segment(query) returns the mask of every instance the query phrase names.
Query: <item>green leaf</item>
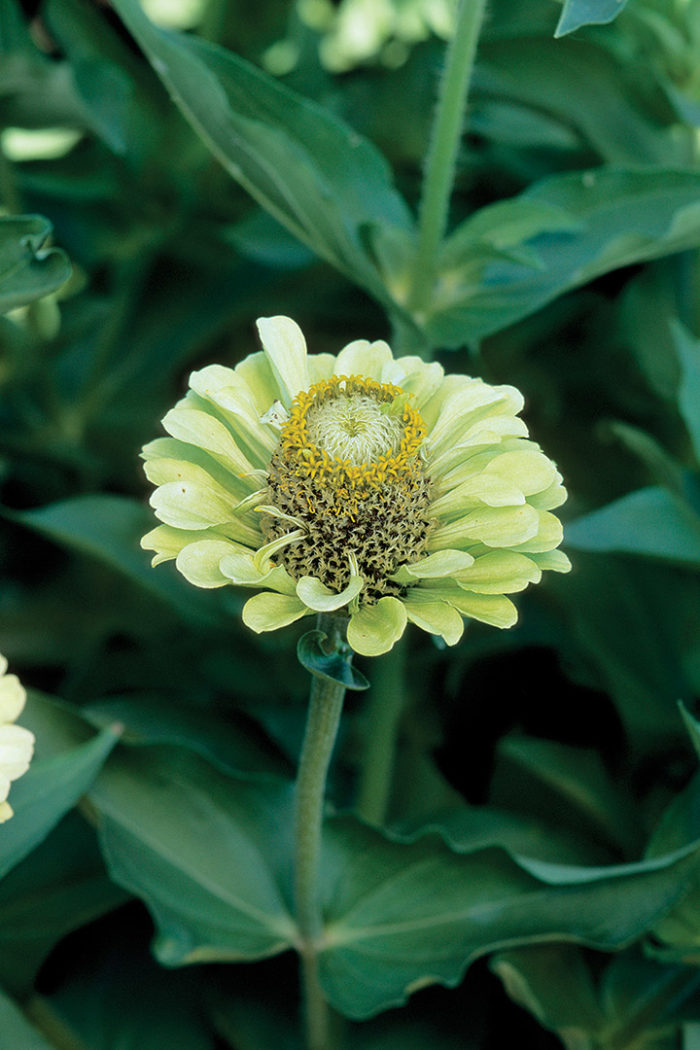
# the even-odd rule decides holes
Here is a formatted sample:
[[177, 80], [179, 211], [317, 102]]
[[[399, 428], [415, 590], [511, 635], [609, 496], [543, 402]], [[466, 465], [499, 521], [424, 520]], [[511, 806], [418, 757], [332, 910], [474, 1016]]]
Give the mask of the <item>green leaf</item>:
[[17, 512], [2, 508], [0, 512], [4, 517], [33, 529], [60, 545], [94, 558], [133, 582], [147, 592], [175, 607], [189, 619], [212, 621], [217, 618], [217, 608], [213, 602], [204, 600], [197, 591], [176, 575], [151, 569], [148, 556], [140, 547], [140, 539], [153, 525], [152, 515], [145, 506], [131, 498], [104, 493], [68, 498], [34, 510]]
[[[493, 793], [498, 796], [499, 786], [503, 792], [512, 792], [512, 797], [506, 796], [505, 804], [517, 805], [518, 799], [526, 799], [529, 813], [535, 808], [555, 822], [560, 833], [567, 828], [580, 831], [583, 837], [587, 836], [594, 842], [603, 843], [618, 854], [634, 854], [640, 845], [638, 839], [639, 831], [634, 804], [614, 784], [596, 751], [567, 746], [554, 741], [514, 735], [501, 740], [499, 751], [499, 765], [494, 775]], [[532, 800], [532, 786], [540, 805]]]
[[349, 818], [337, 818], [327, 825], [323, 877], [326, 923], [325, 950], [321, 958], [321, 982], [332, 1005], [357, 1020], [402, 1003], [413, 990], [430, 982], [456, 986], [469, 963], [480, 955], [507, 946], [545, 941], [574, 941], [604, 950], [618, 949], [639, 937], [681, 898], [688, 875], [697, 868], [700, 841], [652, 861], [614, 867], [590, 868], [546, 864], [530, 860], [517, 863], [496, 847], [459, 856], [433, 835], [411, 842], [395, 842]]
[[367, 689], [370, 684], [366, 677], [352, 666], [352, 650], [345, 644], [341, 650], [334, 650], [327, 654], [322, 644], [329, 638], [325, 631], [313, 630], [304, 634], [299, 640], [297, 646], [297, 656], [303, 667], [313, 675], [335, 682], [350, 690], [361, 691]]
[[[486, 207], [455, 230], [444, 246], [445, 260], [427, 329], [435, 342], [451, 346], [461, 345], [468, 339], [477, 340], [524, 317], [570, 289], [583, 285], [600, 275], [631, 264], [691, 248], [700, 243], [700, 176], [696, 172], [658, 169], [638, 170], [610, 166], [575, 174], [558, 175], [537, 182], [517, 198]], [[510, 239], [507, 252], [497, 251], [500, 225], [506, 221], [506, 228], [526, 231], [519, 245]], [[537, 233], [531, 223], [537, 206], [544, 226]], [[460, 252], [465, 254], [463, 264], [458, 261]], [[470, 224], [475, 223], [473, 239], [470, 232]]]
[[606, 506], [568, 524], [566, 528], [566, 544], [575, 549], [599, 552], [611, 551], [658, 558], [700, 569], [700, 519], [689, 507], [664, 488], [653, 486], [633, 492]]
[[691, 738], [691, 741], [700, 760], [700, 722], [691, 715], [683, 704], [679, 702], [679, 709], [685, 725]]
[[604, 1021], [603, 1013], [599, 1004], [591, 972], [586, 965], [581, 950], [573, 945], [533, 945], [496, 954], [490, 964], [492, 970], [498, 975], [511, 999], [528, 1010], [545, 1027], [559, 1034], [567, 1048], [582, 1050], [594, 1050], [596, 1044], [588, 1037], [600, 1031]]
[[681, 375], [678, 393], [678, 404], [693, 444], [697, 463], [700, 465], [700, 340], [695, 339], [677, 320], [672, 326], [673, 339], [681, 370]]
[[391, 186], [388, 164], [373, 146], [318, 105], [294, 93], [235, 54], [197, 38], [160, 30], [147, 19], [136, 0], [116, 0], [114, 5], [198, 135], [229, 172], [264, 207], [305, 244], [388, 305], [392, 299], [366, 245], [374, 228], [393, 227], [408, 229], [412, 225], [405, 202]]
[[3, 1040], [8, 1048], [12, 1047], [23, 1050], [57, 1050], [56, 1046], [50, 1043], [26, 1020], [24, 1015], [11, 999], [0, 990], [0, 1030], [3, 1035]]
[[72, 810], [34, 851], [0, 881], [0, 911], [4, 917], [0, 929], [0, 983], [14, 994], [24, 998], [32, 993], [37, 972], [53, 947], [67, 934], [82, 927], [126, 901], [127, 895], [108, 878], [98, 847], [94, 831], [76, 810]]
[[627, 0], [565, 0], [563, 10], [555, 31], [555, 37], [561, 37], [578, 29], [585, 25], [594, 24], [606, 24], [613, 21], [626, 5]]
[[91, 800], [100, 812], [100, 828], [104, 852], [111, 875], [117, 883], [145, 900], [158, 926], [157, 955], [166, 966], [208, 961], [259, 959], [286, 950], [293, 941], [295, 929], [286, 892], [291, 844], [291, 784], [270, 778], [254, 784], [226, 776], [196, 756], [174, 747], [143, 747], [130, 751], [124, 748], [113, 757], [91, 792]]
[[52, 224], [42, 216], [31, 215], [15, 217], [0, 217], [0, 313], [4, 313], [43, 297], [56, 290], [67, 281], [71, 273], [71, 266], [65, 253], [59, 249], [46, 247], [46, 243], [52, 231]]
[[[88, 790], [117, 739], [117, 734], [109, 727], [88, 741], [43, 759], [39, 757], [34, 759], [29, 770], [12, 786], [11, 799], [14, 816], [3, 828], [0, 838], [0, 877], [11, 869], [37, 846], [58, 822]], [[64, 717], [57, 707], [53, 716], [59, 720]], [[23, 724], [32, 724], [29, 718], [23, 718]]]

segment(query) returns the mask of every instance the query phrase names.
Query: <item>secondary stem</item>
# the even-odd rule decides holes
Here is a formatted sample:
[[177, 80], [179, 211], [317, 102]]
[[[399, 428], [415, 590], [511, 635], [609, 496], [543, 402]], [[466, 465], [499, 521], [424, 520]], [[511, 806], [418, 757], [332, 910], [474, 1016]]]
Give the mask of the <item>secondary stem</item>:
[[468, 90], [474, 63], [477, 42], [484, 14], [485, 0], [461, 0], [455, 34], [448, 47], [445, 64], [440, 84], [435, 121], [427, 159], [419, 215], [418, 246], [408, 303], [414, 312], [419, 314], [430, 300], [436, 274], [437, 255], [445, 232]]
[[[340, 720], [345, 690], [340, 683], [313, 676], [308, 715], [297, 780], [295, 843], [296, 860], [295, 883], [296, 916], [300, 937], [300, 950], [304, 991], [308, 1050], [331, 1050], [332, 1039], [330, 1010], [323, 995], [318, 978], [318, 955], [323, 926], [320, 902], [319, 877], [324, 799], [327, 774]], [[334, 644], [340, 631], [336, 619], [320, 616], [319, 627], [327, 632]]]
[[377, 659], [373, 666], [372, 684], [368, 697], [367, 719], [365, 752], [358, 790], [357, 809], [358, 815], [368, 822], [377, 825], [383, 824], [389, 800], [394, 769], [397, 736], [404, 703], [406, 653], [405, 639], [401, 639], [391, 652]]

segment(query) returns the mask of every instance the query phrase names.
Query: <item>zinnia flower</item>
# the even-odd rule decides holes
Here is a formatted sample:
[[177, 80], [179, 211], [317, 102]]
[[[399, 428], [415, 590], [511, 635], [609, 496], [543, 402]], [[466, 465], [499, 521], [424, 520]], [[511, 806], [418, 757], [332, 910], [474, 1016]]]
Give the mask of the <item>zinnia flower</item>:
[[526, 424], [517, 415], [524, 402], [518, 390], [459, 375], [445, 375], [442, 366], [411, 356], [395, 358], [386, 342], [354, 341], [337, 354], [308, 355], [300, 327], [285, 316], [257, 321], [263, 348], [233, 368], [211, 365], [190, 375], [190, 390], [162, 421], [168, 434], [143, 448], [147, 476], [157, 487], [150, 501], [161, 524], [141, 540], [144, 548], [155, 551], [154, 565], [172, 558], [187, 580], [202, 588], [233, 584], [259, 590], [243, 607], [243, 621], [256, 632], [277, 629], [315, 612], [347, 611], [347, 641], [356, 652], [373, 656], [390, 650], [410, 621], [453, 645], [461, 638], [466, 617], [504, 628], [516, 622], [517, 610], [507, 595], [540, 580], [542, 570], [568, 571], [568, 558], [556, 549], [562, 538], [561, 522], [550, 512], [567, 497], [556, 467], [527, 436]]
[[34, 736], [29, 730], [13, 724], [25, 706], [26, 692], [15, 675], [6, 675], [7, 661], [0, 653], [0, 823], [6, 821], [14, 814], [7, 800], [11, 782], [25, 773], [29, 766], [34, 750]]

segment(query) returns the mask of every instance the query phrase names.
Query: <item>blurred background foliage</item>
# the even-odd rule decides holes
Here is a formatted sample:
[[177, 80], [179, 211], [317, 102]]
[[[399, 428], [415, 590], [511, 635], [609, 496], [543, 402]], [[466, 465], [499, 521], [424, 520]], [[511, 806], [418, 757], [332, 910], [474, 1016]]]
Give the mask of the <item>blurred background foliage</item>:
[[[637, 0], [598, 7], [597, 25], [583, 0], [492, 0], [487, 11], [459, 156], [450, 223], [429, 308], [413, 309], [408, 286], [415, 243], [414, 221], [440, 69], [457, 10], [454, 0], [257, 0], [143, 0], [152, 23], [186, 35], [159, 34], [131, 0], [0, 0], [0, 574], [0, 650], [33, 693], [23, 720], [39, 738], [36, 767], [12, 791], [17, 817], [0, 831], [0, 1031], [12, 1033], [7, 1050], [297, 1047], [294, 962], [289, 953], [261, 962], [162, 969], [148, 950], [159, 908], [123, 874], [115, 809], [120, 768], [148, 745], [182, 754], [184, 784], [204, 762], [215, 776], [292, 777], [305, 716], [306, 676], [295, 660], [296, 629], [256, 638], [243, 630], [237, 591], [196, 592], [167, 565], [153, 572], [137, 541], [152, 523], [138, 456], [195, 367], [214, 361], [232, 365], [255, 349], [253, 319], [285, 313], [299, 321], [313, 351], [335, 351], [355, 337], [390, 338], [397, 350], [433, 352], [445, 367], [523, 389], [530, 432], [558, 462], [569, 488], [565, 544], [575, 570], [520, 597], [520, 626], [503, 633], [473, 623], [456, 650], [441, 650], [425, 635], [410, 638], [406, 699], [387, 820], [398, 835], [436, 828], [456, 854], [492, 845], [546, 863], [595, 866], [652, 863], [700, 839], [700, 782], [696, 773], [700, 684], [700, 167], [699, 0]], [[417, 991], [407, 1006], [347, 1027], [348, 1046], [490, 1050], [509, 1045], [576, 1050], [696, 1050], [700, 1043], [700, 883], [684, 866], [677, 889], [617, 955], [604, 953], [605, 937], [542, 945], [524, 936], [440, 986]], [[363, 762], [365, 699], [350, 697], [332, 790], [340, 810], [350, 805]], [[248, 61], [228, 66], [210, 43]], [[113, 831], [96, 837], [97, 813]], [[382, 683], [381, 663], [364, 669]]]

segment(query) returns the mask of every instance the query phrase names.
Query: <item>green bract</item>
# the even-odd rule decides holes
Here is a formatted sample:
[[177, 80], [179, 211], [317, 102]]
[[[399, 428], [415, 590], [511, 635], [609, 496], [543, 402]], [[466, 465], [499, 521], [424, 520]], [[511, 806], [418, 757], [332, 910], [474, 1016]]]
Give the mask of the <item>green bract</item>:
[[16, 676], [6, 674], [7, 660], [0, 653], [0, 823], [6, 821], [14, 814], [7, 800], [11, 782], [25, 773], [29, 767], [34, 748], [34, 735], [28, 730], [14, 724], [24, 707], [26, 699], [26, 692]]
[[155, 554], [153, 565], [174, 558], [181, 573], [196, 586], [212, 588], [231, 583], [259, 590], [244, 606], [243, 619], [256, 632], [276, 629], [313, 613], [347, 610], [349, 643], [358, 654], [377, 655], [391, 649], [410, 621], [452, 645], [461, 638], [466, 617], [504, 628], [514, 625], [518, 613], [507, 595], [540, 580], [542, 570], [568, 571], [569, 561], [557, 548], [563, 537], [560, 522], [551, 512], [567, 497], [556, 467], [529, 438], [519, 416], [523, 398], [512, 386], [490, 386], [479, 379], [445, 374], [441, 366], [415, 357], [394, 358], [387, 343], [357, 340], [335, 355], [308, 355], [303, 335], [294, 321], [280, 316], [257, 322], [264, 350], [246, 358], [234, 369], [213, 364], [191, 375], [189, 392], [162, 421], [169, 435], [143, 448], [147, 477], [157, 487], [150, 501], [161, 523], [141, 543]]

